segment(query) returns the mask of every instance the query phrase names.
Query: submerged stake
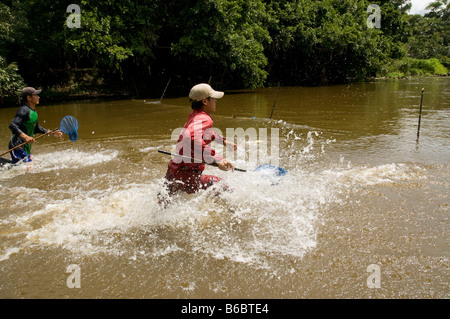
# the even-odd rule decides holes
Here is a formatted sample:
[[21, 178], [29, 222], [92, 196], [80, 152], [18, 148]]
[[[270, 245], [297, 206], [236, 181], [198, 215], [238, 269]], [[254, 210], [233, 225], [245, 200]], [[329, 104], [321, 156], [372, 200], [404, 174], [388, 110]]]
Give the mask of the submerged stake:
[[420, 103], [419, 118], [418, 123], [417, 138], [416, 143], [420, 142], [419, 141], [420, 127], [421, 123], [422, 107], [423, 100], [424, 88], [422, 88], [421, 98]]
[[277, 89], [273, 105], [270, 117], [271, 120], [272, 118], [272, 117], [276, 103], [277, 98], [278, 94], [279, 86], [280, 88], [280, 83], [278, 83]]
[[164, 90], [160, 99], [160, 103], [161, 102], [165, 94], [171, 80], [171, 77], [168, 81], [166, 86]]

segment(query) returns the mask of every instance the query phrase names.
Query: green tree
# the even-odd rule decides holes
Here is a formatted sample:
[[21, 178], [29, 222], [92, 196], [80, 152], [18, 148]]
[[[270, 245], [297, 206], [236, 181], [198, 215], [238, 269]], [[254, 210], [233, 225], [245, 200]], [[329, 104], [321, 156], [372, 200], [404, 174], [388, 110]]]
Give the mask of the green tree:
[[64, 67], [65, 63], [64, 39], [63, 34], [65, 18], [67, 5], [72, 1], [68, 0], [42, 0], [38, 2], [29, 0], [20, 1], [16, 0], [3, 2], [12, 17], [11, 31], [7, 39], [2, 44], [3, 52], [4, 57], [9, 61], [16, 61], [19, 67], [20, 73], [27, 83], [33, 86], [45, 86], [57, 83], [62, 79], [56, 74], [56, 70]]
[[[245, 86], [253, 87], [262, 86], [267, 76], [265, 68], [267, 64], [267, 59], [264, 53], [264, 46], [270, 43], [271, 39], [265, 25], [270, 18], [262, 1], [258, 0], [206, 0], [194, 1], [183, 1], [180, 9], [176, 14], [177, 18], [172, 21], [173, 27], [179, 35], [172, 44], [172, 49], [175, 56], [192, 56], [198, 63], [209, 64], [217, 64], [230, 71], [239, 74]], [[179, 1], [176, 6], [180, 6]]]
[[13, 15], [9, 7], [4, 4], [0, 3], [0, 100], [7, 98], [18, 98], [22, 89], [25, 85], [23, 79], [19, 73], [17, 63], [8, 63], [5, 57], [8, 53], [7, 47], [21, 31], [21, 26], [24, 21], [21, 21], [20, 18]]
[[428, 13], [424, 16], [429, 17], [436, 17], [441, 19], [447, 22], [449, 22], [450, 9], [450, 2], [447, 0], [438, 0], [429, 4], [426, 9], [430, 10], [432, 11]]
[[441, 32], [441, 36], [442, 42], [441, 48], [438, 53], [438, 55], [445, 56], [447, 59], [447, 63], [450, 58], [450, 0], [439, 0], [430, 4], [427, 8], [432, 11], [424, 16], [427, 18], [434, 18], [438, 19], [437, 23]]
[[[401, 56], [405, 54], [404, 46], [400, 35], [406, 26], [402, 20], [404, 14], [402, 10], [403, 6], [409, 5], [407, 1], [397, 1], [393, 3], [385, 1], [341, 0], [325, 0], [319, 1], [302, 0], [298, 1], [267, 1], [275, 17], [275, 22], [269, 28], [273, 41], [268, 50], [272, 78], [293, 84], [302, 83], [322, 84], [337, 83], [363, 78], [375, 74], [390, 57]], [[382, 12], [381, 29], [367, 27], [367, 7], [372, 3], [379, 4]]]
[[[81, 28], [64, 28], [68, 46], [72, 49], [79, 59], [86, 58], [93, 63], [94, 68], [103, 68], [101, 67], [113, 68], [120, 71], [121, 69], [120, 63], [133, 55], [132, 50], [127, 46], [124, 31], [125, 25], [121, 16], [127, 14], [127, 7], [122, 7], [120, 1], [112, 2], [108, 7], [103, 3], [96, 2], [89, 4], [89, 1], [83, 0], [81, 3]], [[116, 12], [112, 8], [117, 10]]]
[[16, 63], [7, 63], [5, 59], [0, 56], [0, 101], [6, 98], [15, 98], [19, 99], [20, 93], [25, 86], [23, 79], [18, 72], [18, 68]]
[[[164, 74], [164, 86], [169, 76], [176, 78], [172, 86], [184, 87], [215, 74], [216, 83], [223, 78], [234, 86], [257, 87], [266, 83], [301, 84], [333, 84], [362, 79], [381, 73], [394, 61], [402, 61], [408, 51], [414, 57], [448, 56], [448, 0], [434, 1], [430, 15], [421, 18], [409, 17], [406, 13], [411, 5], [410, 0], [149, 0], [130, 1], [124, 0], [81, 1], [81, 28], [68, 28], [65, 23], [68, 16], [66, 9], [72, 0], [10, 0], [0, 3], [0, 55], [4, 58], [3, 65], [15, 67], [28, 84], [39, 86], [57, 85], [71, 80], [79, 69], [92, 70], [91, 78], [104, 79], [96, 83], [115, 84], [119, 86], [144, 86], [148, 83], [159, 85]], [[382, 13], [380, 29], [367, 27], [368, 4], [379, 4]]]
[[450, 57], [450, 14], [449, 5], [447, 0], [442, 0], [431, 3], [427, 8], [431, 10], [431, 12], [426, 14], [423, 17], [419, 15], [412, 15], [407, 18], [410, 25], [410, 36], [407, 43], [408, 47], [408, 56], [419, 59], [428, 59], [436, 57], [441, 59]]

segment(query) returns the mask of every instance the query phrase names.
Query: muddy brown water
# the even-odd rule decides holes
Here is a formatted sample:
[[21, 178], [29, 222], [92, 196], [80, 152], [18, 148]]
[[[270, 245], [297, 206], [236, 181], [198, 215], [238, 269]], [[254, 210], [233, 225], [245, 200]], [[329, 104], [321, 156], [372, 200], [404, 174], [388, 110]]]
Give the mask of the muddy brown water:
[[[73, 142], [46, 137], [33, 144], [34, 163], [0, 171], [0, 298], [449, 298], [449, 231], [450, 78], [385, 81], [326, 87], [280, 87], [273, 117], [269, 119], [277, 88], [225, 92], [225, 97], [217, 102], [214, 126], [224, 134], [244, 132], [235, 155], [219, 146], [213, 147], [249, 172], [223, 172], [208, 166], [205, 172], [222, 177], [233, 190], [215, 197], [216, 189], [175, 197], [166, 209], [158, 205], [156, 195], [161, 189], [169, 157], [158, 153], [158, 149], [172, 151], [179, 128], [183, 126], [190, 110], [187, 97], [169, 98], [158, 101], [133, 99], [113, 101], [79, 101], [49, 106], [43, 98], [38, 109], [40, 124], [47, 128], [56, 128], [64, 115], [73, 115], [80, 121], [79, 141]], [[270, 161], [290, 172], [274, 183], [252, 169]], [[6, 151], [10, 133], [8, 126], [17, 108], [0, 109], [0, 143]], [[421, 88], [425, 88], [420, 139], [416, 140]]]

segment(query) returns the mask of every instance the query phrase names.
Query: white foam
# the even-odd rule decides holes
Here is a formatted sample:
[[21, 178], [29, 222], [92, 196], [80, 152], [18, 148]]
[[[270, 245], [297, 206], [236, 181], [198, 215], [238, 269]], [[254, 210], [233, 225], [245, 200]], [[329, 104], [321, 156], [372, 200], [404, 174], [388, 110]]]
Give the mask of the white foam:
[[1, 255], [0, 256], [0, 261], [3, 261], [9, 259], [10, 255], [17, 253], [18, 253], [20, 249], [16, 247], [11, 247], [13, 248], [7, 248], [5, 252]]
[[418, 180], [426, 178], [426, 174], [425, 170], [415, 165], [403, 163], [393, 163], [389, 164], [385, 164], [372, 167], [353, 167], [341, 170], [325, 170], [324, 173], [334, 177], [339, 181], [341, 186], [359, 186], [357, 187], [383, 184], [389, 183], [388, 184], [405, 182], [413, 180]]
[[[260, 268], [270, 268], [270, 257], [280, 255], [300, 258], [317, 246], [317, 224], [330, 206], [339, 205], [345, 200], [348, 191], [382, 183], [399, 183], [425, 177], [424, 170], [410, 164], [395, 163], [368, 167], [357, 167], [345, 162], [342, 157], [334, 163], [325, 167], [313, 160], [324, 153], [331, 140], [322, 137], [320, 132], [309, 131], [307, 135], [289, 131], [282, 143], [301, 147], [283, 148], [281, 166], [286, 163], [289, 173], [275, 185], [251, 169], [263, 163], [237, 162], [250, 170], [246, 173], [239, 172], [227, 173], [208, 166], [205, 173], [222, 177], [224, 181], [211, 188], [193, 195], [181, 194], [174, 197], [168, 207], [164, 208], [158, 204], [157, 197], [163, 186], [162, 171], [158, 176], [146, 179], [136, 178], [140, 183], [112, 184], [105, 189], [90, 189], [91, 180], [74, 180], [76, 191], [69, 197], [53, 197], [44, 190], [33, 192], [37, 204], [34, 209], [3, 218], [0, 227], [14, 230], [17, 226], [17, 240], [6, 245], [0, 255], [3, 260], [29, 246], [60, 247], [76, 253], [89, 255], [99, 253], [118, 255], [126, 254], [131, 262], [147, 256], [158, 257], [179, 253], [187, 249], [217, 259], [226, 259]], [[79, 168], [113, 160], [118, 155], [117, 151], [90, 153], [72, 150], [39, 155], [36, 159], [37, 171], [43, 172], [65, 168]], [[144, 232], [143, 239], [152, 241], [153, 245], [140, 245], [139, 240], [132, 235], [137, 230]], [[227, 184], [233, 191], [216, 196], [223, 182]], [[166, 238], [159, 238], [157, 231], [160, 227], [166, 229], [170, 235]], [[12, 188], [7, 190], [19, 194], [22, 190]], [[132, 172], [138, 176], [143, 172]]]
[[101, 163], [108, 162], [116, 158], [119, 152], [114, 150], [112, 151], [90, 152], [89, 153], [77, 150], [70, 150], [59, 151], [34, 155], [32, 163], [25, 163], [15, 166], [8, 170], [4, 170], [0, 171], [0, 180], [8, 179], [28, 173], [32, 174], [52, 171], [56, 171], [62, 169], [76, 169]]
[[158, 146], [156, 147], [146, 147], [139, 150], [140, 152], [144, 152], [144, 153], [152, 151], [161, 149], [162, 148], [164, 147], [162, 146]]
[[114, 151], [116, 150], [106, 152], [106, 151], [87, 153], [82, 151], [74, 150], [67, 150], [63, 151], [59, 151], [45, 154], [40, 154], [34, 157], [34, 162], [38, 172], [43, 172], [65, 168], [69, 168], [74, 169], [78, 168], [97, 164], [111, 161], [113, 159], [118, 156], [118, 151]]

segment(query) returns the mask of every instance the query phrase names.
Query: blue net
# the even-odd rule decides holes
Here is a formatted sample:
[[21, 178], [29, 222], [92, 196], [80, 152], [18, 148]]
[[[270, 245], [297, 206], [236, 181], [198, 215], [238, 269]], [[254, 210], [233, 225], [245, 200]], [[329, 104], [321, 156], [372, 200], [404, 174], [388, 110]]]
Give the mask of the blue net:
[[253, 171], [258, 171], [265, 174], [275, 176], [281, 176], [286, 175], [288, 171], [280, 167], [275, 166], [270, 164], [266, 164], [259, 166]]
[[282, 176], [286, 175], [289, 172], [285, 169], [269, 164], [265, 164], [260, 166], [259, 166], [253, 171], [260, 173], [263, 178], [268, 180], [270, 181], [272, 185], [277, 185], [280, 181]]
[[77, 131], [79, 126], [79, 124], [78, 120], [74, 117], [69, 115], [70, 116], [65, 116], [61, 121], [60, 126], [60, 130], [64, 133], [68, 135], [70, 140], [72, 141], [76, 141], [78, 139], [78, 135]]

